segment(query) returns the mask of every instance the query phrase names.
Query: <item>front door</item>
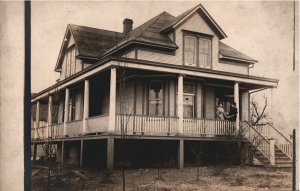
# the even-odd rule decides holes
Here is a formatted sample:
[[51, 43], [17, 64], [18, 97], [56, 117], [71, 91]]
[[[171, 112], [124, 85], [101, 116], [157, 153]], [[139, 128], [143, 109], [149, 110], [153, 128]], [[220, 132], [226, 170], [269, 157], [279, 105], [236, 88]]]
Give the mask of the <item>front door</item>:
[[183, 103], [184, 110], [183, 111], [183, 116], [186, 118], [193, 118], [194, 116], [194, 95], [184, 95], [183, 98], [184, 98]]

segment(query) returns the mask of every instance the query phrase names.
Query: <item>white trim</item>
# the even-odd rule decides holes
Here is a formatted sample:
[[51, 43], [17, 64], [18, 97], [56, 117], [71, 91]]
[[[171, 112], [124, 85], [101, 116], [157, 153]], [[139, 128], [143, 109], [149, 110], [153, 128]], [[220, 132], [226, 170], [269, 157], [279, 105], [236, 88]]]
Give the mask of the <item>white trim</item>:
[[228, 59], [233, 60], [246, 62], [250, 64], [258, 63], [258, 61], [254, 60], [249, 60], [238, 58], [231, 57], [227, 56], [225, 56], [220, 53], [220, 54], [219, 58], [222, 59], [223, 58], [224, 59]]
[[213, 19], [201, 4], [199, 4], [199, 5], [195, 7], [192, 11], [178, 22], [172, 26], [172, 29], [174, 29], [178, 26], [183, 22], [185, 22], [185, 20], [193, 14], [194, 14], [194, 12], [198, 10], [200, 8], [208, 18], [210, 21], [218, 30], [222, 35], [224, 38], [228, 36], [225, 33], [220, 27]]

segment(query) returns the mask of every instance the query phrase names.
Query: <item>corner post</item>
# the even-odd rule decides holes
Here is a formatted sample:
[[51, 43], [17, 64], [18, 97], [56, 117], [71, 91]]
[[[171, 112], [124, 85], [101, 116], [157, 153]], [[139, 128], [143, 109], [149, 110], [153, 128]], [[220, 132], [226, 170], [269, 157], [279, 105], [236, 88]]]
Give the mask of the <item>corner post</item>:
[[47, 135], [48, 139], [50, 137], [52, 137], [51, 131], [52, 121], [52, 95], [50, 95], [48, 99], [48, 116], [47, 120], [48, 118], [47, 129]]
[[183, 75], [180, 74], [178, 77], [178, 93], [177, 100], [178, 98], [177, 102], [178, 106], [177, 113], [179, 118], [178, 125], [179, 127], [178, 128], [179, 132], [177, 133], [183, 133]]
[[178, 167], [179, 169], [183, 169], [184, 167], [184, 140], [182, 139], [179, 140], [178, 151]]
[[111, 68], [110, 85], [110, 91], [109, 108], [109, 124], [108, 131], [111, 132], [115, 131], [115, 126], [116, 104], [116, 68]]
[[114, 165], [114, 137], [110, 136], [107, 139], [107, 168], [108, 170], [112, 170]]
[[67, 134], [67, 130], [66, 132], [68, 118], [69, 114], [69, 88], [66, 88], [65, 95], [65, 106], [64, 119], [63, 134], [65, 137]]
[[236, 118], [236, 133], [240, 132], [239, 131], [239, 125], [240, 121], [239, 114], [240, 116], [239, 111], [240, 113], [239, 108], [239, 82], [235, 82], [234, 85], [234, 102], [236, 103], [237, 113], [238, 111]]
[[62, 141], [62, 145], [61, 150], [62, 154], [61, 152], [61, 165], [65, 164], [64, 163], [64, 141]]
[[38, 138], [38, 134], [39, 122], [39, 117], [40, 103], [41, 102], [37, 101], [36, 110], [36, 118], [35, 123], [36, 121], [35, 132], [35, 136], [34, 136], [36, 140]]
[[33, 161], [35, 162], [36, 161], [37, 151], [37, 143], [34, 143], [33, 156]]
[[80, 150], [80, 167], [82, 167], [83, 161], [83, 154], [84, 144], [84, 140], [83, 139], [79, 140], [81, 141]]
[[275, 140], [271, 138], [270, 140], [269, 138], [270, 146], [270, 165], [273, 166], [275, 165]]
[[86, 79], [84, 82], [84, 96], [83, 113], [83, 125], [82, 134], [85, 134], [87, 131], [88, 126], [87, 121], [88, 116], [89, 118], [89, 80]]

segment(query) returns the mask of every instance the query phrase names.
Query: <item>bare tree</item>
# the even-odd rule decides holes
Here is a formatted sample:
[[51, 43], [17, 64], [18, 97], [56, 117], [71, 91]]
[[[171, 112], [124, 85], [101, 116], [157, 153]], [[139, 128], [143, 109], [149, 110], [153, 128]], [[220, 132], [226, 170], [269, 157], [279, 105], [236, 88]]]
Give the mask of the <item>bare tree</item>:
[[268, 104], [268, 100], [266, 96], [264, 95], [262, 96], [263, 102], [261, 103], [259, 103], [255, 97], [256, 96], [251, 96], [251, 100], [250, 103], [251, 107], [250, 120], [251, 125], [265, 124], [264, 120], [268, 120], [269, 116], [267, 112], [266, 111]]
[[203, 151], [203, 144], [201, 141], [200, 143], [192, 146], [191, 149], [192, 152], [196, 159], [197, 167], [197, 181], [201, 180], [200, 179], [200, 162], [201, 156], [202, 156], [204, 152]]
[[119, 101], [120, 107], [120, 113], [122, 114], [120, 123], [121, 137], [121, 148], [122, 168], [122, 187], [123, 191], [127, 190], [126, 189], [126, 180], [125, 171], [126, 151], [126, 143], [128, 127], [129, 120], [133, 112], [133, 108], [129, 111], [126, 94], [126, 88], [127, 72], [125, 67], [121, 67], [123, 68], [118, 68], [119, 84], [119, 91], [120, 103]]

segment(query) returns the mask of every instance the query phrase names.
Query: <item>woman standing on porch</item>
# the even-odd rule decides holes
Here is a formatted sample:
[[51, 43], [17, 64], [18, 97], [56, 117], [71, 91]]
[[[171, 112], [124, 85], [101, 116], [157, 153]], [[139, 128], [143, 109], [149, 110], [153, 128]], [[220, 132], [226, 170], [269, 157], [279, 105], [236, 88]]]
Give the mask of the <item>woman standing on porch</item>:
[[220, 102], [219, 102], [216, 113], [218, 121], [219, 120], [224, 120], [225, 110], [224, 112], [223, 104]]

